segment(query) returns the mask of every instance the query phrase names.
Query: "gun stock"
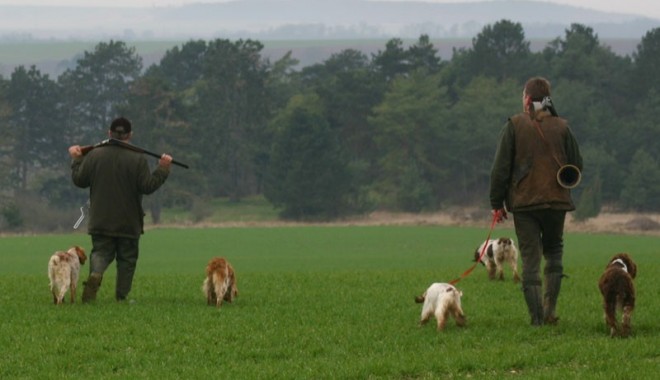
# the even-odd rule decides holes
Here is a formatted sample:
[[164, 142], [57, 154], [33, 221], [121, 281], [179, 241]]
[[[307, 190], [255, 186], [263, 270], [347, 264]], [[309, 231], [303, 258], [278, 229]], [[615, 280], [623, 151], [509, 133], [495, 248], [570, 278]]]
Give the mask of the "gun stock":
[[104, 140], [96, 144], [84, 146], [81, 147], [81, 151], [83, 155], [85, 155], [94, 149], [101, 146], [107, 145], [111, 142], [110, 141], [109, 139], [105, 140]]
[[88, 145], [86, 146], [82, 146], [81, 149], [82, 155], [86, 155], [88, 153], [93, 149], [94, 149], [94, 145]]

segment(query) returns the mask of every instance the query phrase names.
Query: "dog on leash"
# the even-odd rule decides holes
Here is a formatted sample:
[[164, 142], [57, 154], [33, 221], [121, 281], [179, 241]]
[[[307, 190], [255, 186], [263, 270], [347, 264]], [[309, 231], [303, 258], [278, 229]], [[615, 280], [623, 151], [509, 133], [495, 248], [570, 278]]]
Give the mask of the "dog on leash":
[[462, 292], [450, 284], [444, 283], [433, 283], [422, 295], [415, 297], [415, 303], [423, 303], [420, 322], [420, 326], [426, 324], [432, 316], [435, 316], [437, 323], [437, 331], [443, 331], [450, 316], [454, 318], [459, 327], [465, 326], [466, 322], [466, 318], [461, 306], [461, 302]]
[[[637, 266], [627, 253], [618, 253], [611, 258], [608, 263], [604, 272], [600, 277], [598, 285], [603, 298], [606, 325], [610, 328], [610, 336], [614, 337], [618, 335], [624, 337], [629, 336], [631, 329], [631, 318], [635, 305], [635, 288], [633, 280], [636, 276], [637, 272]], [[617, 310], [622, 311], [622, 320], [621, 327], [618, 326], [616, 316]]]
[[51, 290], [54, 304], [62, 304], [65, 296], [66, 292], [70, 290], [70, 297], [71, 303], [75, 303], [75, 298], [80, 269], [87, 259], [85, 252], [80, 246], [74, 246], [65, 252], [63, 251], [57, 251], [50, 257], [48, 265], [48, 274], [50, 282], [49, 286]]
[[[518, 272], [518, 250], [513, 240], [506, 237], [501, 237], [498, 239], [490, 239], [480, 245], [474, 253], [474, 262], [478, 261], [485, 265], [487, 270], [489, 279], [493, 280], [495, 279], [504, 280], [504, 264], [508, 263], [513, 273], [513, 279], [514, 283], [518, 283], [520, 279]], [[486, 245], [486, 251], [480, 259], [481, 254], [484, 249], [484, 245]]]
[[217, 257], [210, 260], [206, 267], [206, 277], [203, 283], [202, 290], [206, 296], [208, 305], [214, 305], [219, 308], [222, 304], [223, 300], [232, 303], [238, 292], [235, 273], [233, 267], [225, 258]]

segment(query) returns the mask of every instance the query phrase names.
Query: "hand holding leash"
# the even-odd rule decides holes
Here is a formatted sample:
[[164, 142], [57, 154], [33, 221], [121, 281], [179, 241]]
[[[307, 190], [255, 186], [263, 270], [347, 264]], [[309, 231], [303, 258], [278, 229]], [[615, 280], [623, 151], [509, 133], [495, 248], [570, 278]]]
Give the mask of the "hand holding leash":
[[506, 211], [506, 209], [502, 208], [500, 209], [496, 209], [492, 210], [493, 218], [497, 224], [503, 222], [508, 219], [508, 215]]

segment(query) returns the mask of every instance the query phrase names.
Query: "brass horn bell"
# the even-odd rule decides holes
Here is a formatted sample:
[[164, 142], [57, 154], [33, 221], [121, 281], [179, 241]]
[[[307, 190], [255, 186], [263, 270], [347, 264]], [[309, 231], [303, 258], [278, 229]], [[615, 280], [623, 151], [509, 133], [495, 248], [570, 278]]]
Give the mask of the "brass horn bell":
[[559, 185], [567, 189], [571, 189], [577, 187], [581, 180], [581, 171], [577, 166], [569, 164], [561, 166], [557, 173], [557, 181]]

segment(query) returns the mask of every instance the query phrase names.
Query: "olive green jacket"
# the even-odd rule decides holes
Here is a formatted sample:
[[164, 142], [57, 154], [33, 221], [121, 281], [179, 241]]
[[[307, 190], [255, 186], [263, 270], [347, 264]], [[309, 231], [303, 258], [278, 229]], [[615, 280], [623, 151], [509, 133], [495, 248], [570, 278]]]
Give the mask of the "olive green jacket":
[[528, 113], [521, 113], [510, 118], [503, 128], [491, 171], [490, 192], [490, 201], [492, 209], [500, 209], [504, 207], [511, 212], [542, 209], [546, 208], [569, 211], [575, 209], [569, 189], [560, 186], [557, 180], [557, 172], [562, 165], [571, 164], [582, 170], [582, 160], [577, 142], [566, 121], [545, 111], [540, 111], [535, 114], [536, 124]]
[[71, 166], [73, 183], [80, 188], [89, 188], [90, 206], [88, 225], [88, 233], [114, 237], [139, 238], [143, 231], [143, 220], [145, 214], [142, 207], [142, 195], [155, 192], [166, 180], [169, 174], [169, 168], [158, 167], [151, 172], [147, 161], [143, 154], [117, 146], [104, 146], [92, 150], [85, 156], [73, 159]]

